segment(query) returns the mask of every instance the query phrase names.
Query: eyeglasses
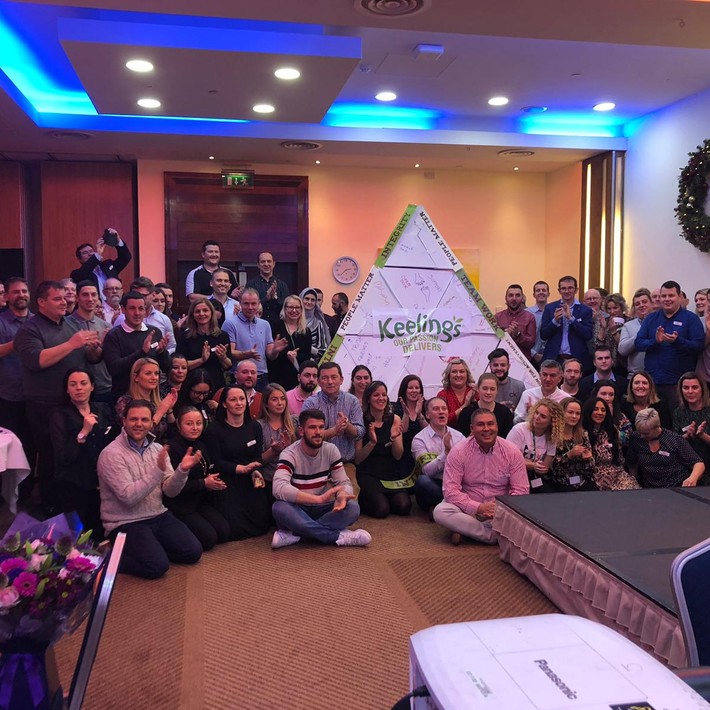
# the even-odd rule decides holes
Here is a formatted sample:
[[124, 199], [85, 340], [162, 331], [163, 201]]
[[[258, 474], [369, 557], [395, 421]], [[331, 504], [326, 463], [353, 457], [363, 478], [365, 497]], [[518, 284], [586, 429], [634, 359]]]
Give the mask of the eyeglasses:
[[205, 392], [191, 390], [191, 395], [195, 396], [196, 397], [205, 398], [209, 396], [209, 391]]

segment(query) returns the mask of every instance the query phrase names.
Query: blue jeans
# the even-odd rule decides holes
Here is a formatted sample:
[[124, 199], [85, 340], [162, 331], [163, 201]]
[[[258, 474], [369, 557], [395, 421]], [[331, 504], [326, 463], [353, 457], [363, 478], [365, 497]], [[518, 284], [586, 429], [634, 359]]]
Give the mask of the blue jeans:
[[442, 481], [422, 474], [417, 479], [414, 486], [414, 492], [415, 498], [420, 509], [427, 512], [443, 501]]
[[297, 536], [310, 538], [326, 544], [334, 544], [338, 538], [341, 531], [356, 521], [360, 514], [360, 508], [356, 502], [349, 500], [344, 509], [337, 511], [332, 510], [333, 502], [321, 505], [301, 505], [280, 500], [273, 503], [272, 512], [278, 528], [284, 528], [289, 530]]

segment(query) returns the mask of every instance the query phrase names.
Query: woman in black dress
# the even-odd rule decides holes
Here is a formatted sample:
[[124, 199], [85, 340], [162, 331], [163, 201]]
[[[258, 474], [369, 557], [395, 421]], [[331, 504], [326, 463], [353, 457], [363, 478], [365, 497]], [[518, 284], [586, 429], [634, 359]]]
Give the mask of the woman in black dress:
[[280, 321], [272, 326], [272, 334], [275, 341], [279, 336], [288, 339], [288, 345], [284, 350], [280, 351], [276, 359], [268, 361], [269, 381], [280, 384], [285, 390], [292, 389], [298, 385], [298, 372], [301, 363], [311, 359], [311, 352], [312, 334], [306, 324], [303, 304], [299, 296], [290, 295], [285, 298], [280, 315]]
[[413, 439], [420, 431], [428, 426], [426, 419], [423, 412], [425, 403], [423, 394], [424, 388], [420, 376], [410, 374], [403, 378], [398, 391], [398, 399], [393, 406], [394, 414], [400, 417], [402, 424], [403, 448], [403, 455], [399, 463], [399, 468], [404, 478], [413, 472], [415, 464], [411, 449]]
[[181, 492], [175, 497], [163, 496], [163, 503], [178, 519], [182, 520], [198, 539], [205, 551], [212, 549], [216, 544], [230, 539], [231, 530], [228, 522], [211, 503], [212, 499], [217, 500], [226, 487], [219, 474], [212, 469], [207, 448], [202, 438], [204, 427], [203, 415], [194, 407], [184, 407], [178, 414], [176, 420], [176, 430], [169, 440], [169, 457], [174, 468], [178, 466], [189, 448], [202, 453], [202, 459], [188, 472], [188, 478]]
[[224, 386], [214, 422], [209, 426], [205, 436], [210, 460], [228, 487], [212, 502], [229, 523], [232, 539], [238, 540], [265, 534], [271, 525], [271, 507], [264, 480], [260, 472], [263, 437], [261, 426], [251, 418], [245, 389], [238, 385]]
[[230, 345], [229, 336], [219, 328], [216, 311], [211, 301], [206, 298], [199, 298], [191, 303], [187, 316], [186, 327], [178, 336], [179, 350], [188, 358], [188, 369], [192, 370], [201, 367], [207, 370], [216, 389], [224, 384], [224, 372], [231, 368]]
[[85, 530], [92, 529], [92, 539], [100, 541], [105, 538], [100, 516], [100, 502], [96, 465], [99, 454], [113, 439], [119, 430], [112, 427], [113, 420], [111, 410], [108, 404], [89, 400], [94, 389], [93, 376], [87, 370], [75, 368], [69, 370], [64, 377], [64, 389], [67, 403], [58, 407], [52, 413], [50, 419], [50, 431], [55, 459], [55, 475], [60, 484], [62, 507], [65, 512], [77, 512]]
[[397, 465], [403, 454], [403, 445], [401, 429], [401, 419], [393, 413], [388, 397], [386, 385], [380, 381], [374, 381], [366, 389], [363, 398], [363, 411], [366, 433], [363, 439], [356, 441], [355, 461], [357, 468], [357, 481], [360, 487], [359, 503], [363, 513], [372, 517], [383, 518], [392, 513], [399, 515], [409, 515], [411, 508], [411, 499], [410, 495], [413, 485], [413, 480], [403, 481]]

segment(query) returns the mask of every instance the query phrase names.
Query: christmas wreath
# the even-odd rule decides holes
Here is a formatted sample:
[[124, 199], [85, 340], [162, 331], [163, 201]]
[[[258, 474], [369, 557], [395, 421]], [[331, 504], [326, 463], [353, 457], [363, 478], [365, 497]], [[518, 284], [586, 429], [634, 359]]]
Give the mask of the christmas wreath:
[[702, 146], [698, 146], [697, 150], [689, 154], [688, 164], [682, 169], [679, 181], [679, 192], [675, 212], [679, 223], [682, 229], [682, 236], [688, 241], [702, 251], [706, 252], [710, 251], [710, 217], [705, 211], [705, 203], [708, 193], [708, 179], [710, 172], [710, 139], [706, 139]]

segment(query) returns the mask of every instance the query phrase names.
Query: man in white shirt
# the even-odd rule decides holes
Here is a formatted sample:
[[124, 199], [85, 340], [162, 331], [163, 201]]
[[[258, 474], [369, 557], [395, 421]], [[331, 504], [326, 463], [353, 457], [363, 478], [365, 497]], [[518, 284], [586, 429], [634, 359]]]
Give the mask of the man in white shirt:
[[452, 447], [466, 438], [458, 430], [447, 427], [448, 415], [448, 405], [442, 398], [434, 397], [427, 401], [425, 414], [429, 422], [428, 426], [417, 434], [412, 441], [412, 454], [415, 461], [415, 469], [419, 474], [414, 486], [414, 492], [417, 503], [421, 510], [429, 512], [443, 500], [442, 478], [447, 457]]
[[529, 409], [533, 403], [543, 398], [547, 398], [558, 402], [570, 396], [558, 387], [562, 379], [562, 368], [559, 362], [552, 360], [546, 360], [541, 364], [540, 376], [541, 386], [525, 390], [516, 408], [514, 422], [518, 423], [526, 420]]

